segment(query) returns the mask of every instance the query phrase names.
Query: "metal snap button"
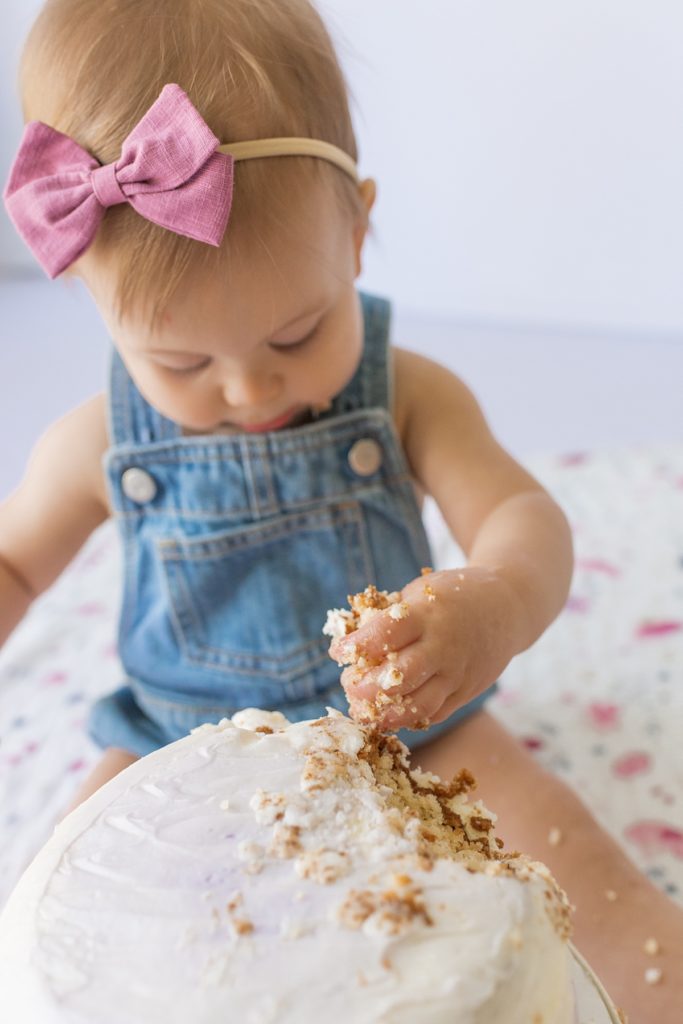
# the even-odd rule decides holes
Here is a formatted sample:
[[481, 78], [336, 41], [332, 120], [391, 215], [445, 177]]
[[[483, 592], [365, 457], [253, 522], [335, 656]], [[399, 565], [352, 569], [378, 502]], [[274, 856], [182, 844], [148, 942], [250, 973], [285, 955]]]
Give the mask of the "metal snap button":
[[364, 438], [354, 443], [348, 454], [348, 462], [353, 471], [360, 476], [370, 476], [380, 468], [383, 460], [383, 453], [380, 445], [374, 438]]
[[124, 494], [133, 501], [140, 504], [146, 503], [152, 500], [155, 496], [157, 492], [157, 485], [153, 477], [146, 471], [138, 467], [131, 467], [122, 474], [121, 483]]

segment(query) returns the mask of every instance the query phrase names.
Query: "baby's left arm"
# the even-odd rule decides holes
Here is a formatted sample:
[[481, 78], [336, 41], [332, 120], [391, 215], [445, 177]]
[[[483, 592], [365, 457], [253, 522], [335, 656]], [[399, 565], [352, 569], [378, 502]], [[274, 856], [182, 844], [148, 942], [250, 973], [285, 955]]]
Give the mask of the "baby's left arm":
[[400, 694], [399, 705], [386, 703], [381, 725], [394, 729], [426, 721], [439, 722], [492, 684], [514, 655], [529, 647], [555, 618], [566, 601], [572, 570], [572, 538], [565, 515], [542, 487], [494, 439], [472, 394], [457, 377], [431, 360], [403, 350], [395, 350], [396, 416], [407, 457], [415, 478], [436, 501], [454, 537], [468, 557], [468, 566], [426, 574], [406, 584], [402, 592], [407, 614], [398, 620], [383, 612], [346, 639], [334, 641], [329, 652], [341, 664], [349, 664], [348, 643], [364, 656], [370, 668], [346, 667], [341, 678], [353, 709], [365, 700], [373, 701], [383, 689], [392, 700]]

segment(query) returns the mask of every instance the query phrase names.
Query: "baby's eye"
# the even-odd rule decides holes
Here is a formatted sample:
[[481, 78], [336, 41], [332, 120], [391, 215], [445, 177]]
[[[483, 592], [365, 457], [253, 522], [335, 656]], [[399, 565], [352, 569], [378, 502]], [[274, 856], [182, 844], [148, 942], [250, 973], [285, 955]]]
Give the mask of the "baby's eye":
[[277, 351], [285, 352], [300, 349], [311, 340], [312, 340], [316, 333], [318, 328], [317, 326], [303, 338], [292, 342], [278, 344], [274, 343], [270, 343], [271, 348]]
[[164, 364], [158, 364], [164, 369], [174, 374], [189, 374], [197, 372], [209, 365], [211, 359], [207, 359], [202, 362], [188, 367], [175, 367]]

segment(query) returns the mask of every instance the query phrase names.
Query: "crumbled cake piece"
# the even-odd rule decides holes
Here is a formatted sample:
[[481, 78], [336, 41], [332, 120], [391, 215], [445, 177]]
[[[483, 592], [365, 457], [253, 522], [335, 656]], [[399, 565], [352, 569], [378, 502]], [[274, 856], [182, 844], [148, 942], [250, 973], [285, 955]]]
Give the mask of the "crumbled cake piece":
[[[340, 638], [349, 634], [362, 626], [380, 612], [389, 609], [392, 618], [404, 618], [408, 611], [407, 605], [401, 600], [401, 594], [397, 592], [378, 591], [376, 587], [371, 584], [362, 591], [354, 595], [348, 595], [349, 609], [332, 609], [328, 611], [326, 621], [323, 627], [323, 634], [335, 638]], [[399, 610], [393, 611], [396, 606]]]
[[400, 620], [406, 618], [409, 611], [407, 603], [402, 600], [391, 605], [388, 610], [389, 617], [395, 620]]
[[268, 850], [271, 855], [281, 859], [291, 859], [300, 853], [302, 849], [301, 836], [301, 827], [297, 825], [276, 824]]
[[433, 919], [426, 909], [422, 889], [410, 887], [399, 890], [392, 888], [381, 890], [351, 890], [336, 910], [335, 918], [341, 926], [352, 929], [364, 928], [369, 933], [394, 936], [404, 933], [417, 923], [430, 927], [433, 923]]
[[404, 678], [402, 672], [392, 664], [383, 669], [378, 678], [379, 685], [384, 690], [388, 690], [401, 685]]
[[347, 874], [350, 868], [349, 855], [344, 852], [326, 849], [317, 849], [305, 853], [298, 857], [295, 863], [295, 868], [299, 876], [303, 878], [309, 878], [321, 884], [330, 884]]
[[550, 829], [548, 836], [548, 842], [551, 846], [555, 846], [559, 845], [562, 840], [563, 836], [561, 831], [558, 827], [554, 827]]
[[356, 627], [354, 617], [351, 611], [344, 609], [332, 609], [327, 612], [327, 618], [322, 630], [323, 634], [335, 638], [340, 638], [354, 631]]
[[261, 859], [263, 855], [263, 848], [260, 844], [246, 840], [242, 840], [238, 845], [237, 850], [237, 857], [242, 860], [248, 861]]
[[657, 939], [653, 937], [649, 937], [645, 942], [643, 946], [644, 952], [652, 956], [657, 955], [660, 951], [660, 947], [659, 943]]
[[646, 968], [644, 976], [646, 983], [650, 985], [656, 985], [662, 980], [663, 972], [661, 968], [656, 967]]
[[269, 793], [259, 788], [250, 800], [250, 807], [255, 813], [256, 819], [259, 823], [270, 824], [280, 820], [284, 817], [284, 811], [286, 804], [286, 798], [284, 794], [280, 793]]

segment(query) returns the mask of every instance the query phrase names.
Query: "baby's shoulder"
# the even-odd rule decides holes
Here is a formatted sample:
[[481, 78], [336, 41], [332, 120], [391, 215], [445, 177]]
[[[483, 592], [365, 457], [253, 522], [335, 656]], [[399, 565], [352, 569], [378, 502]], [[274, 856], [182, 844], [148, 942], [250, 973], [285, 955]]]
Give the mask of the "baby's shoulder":
[[428, 436], [430, 425], [436, 429], [440, 425], [442, 412], [447, 408], [451, 426], [458, 425], [464, 432], [473, 426], [482, 424], [481, 410], [472, 392], [460, 378], [446, 367], [423, 355], [401, 347], [392, 346], [393, 403], [392, 408], [394, 421], [404, 447], [409, 448], [417, 433]]
[[39, 441], [44, 450], [51, 452], [52, 471], [63, 479], [78, 473], [83, 491], [88, 493], [97, 504], [101, 505], [108, 517], [111, 513], [102, 458], [110, 444], [107, 420], [107, 400], [105, 392], [101, 392], [84, 401], [54, 422]]

